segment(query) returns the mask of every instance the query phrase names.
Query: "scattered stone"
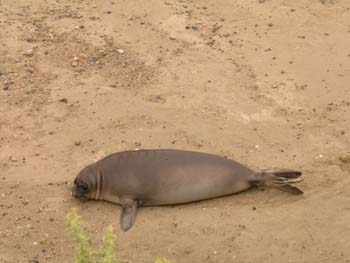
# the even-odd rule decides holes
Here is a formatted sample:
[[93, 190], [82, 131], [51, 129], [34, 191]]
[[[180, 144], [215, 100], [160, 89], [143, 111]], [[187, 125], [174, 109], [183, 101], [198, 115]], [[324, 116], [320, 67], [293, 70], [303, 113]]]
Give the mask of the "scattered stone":
[[156, 103], [165, 103], [166, 101], [167, 100], [160, 95], [151, 95], [148, 99], [148, 101]]
[[188, 255], [192, 253], [193, 251], [193, 249], [189, 248], [188, 248], [184, 250], [184, 253]]
[[11, 156], [10, 159], [10, 161], [15, 162], [17, 162], [17, 158], [13, 156]]
[[1, 71], [0, 72], [0, 77], [3, 76], [7, 75], [7, 72]]
[[23, 201], [22, 202], [23, 205], [28, 205], [30, 203], [26, 200], [25, 200]]
[[339, 157], [339, 160], [344, 163], [350, 163], [350, 154], [348, 155], [343, 155]]
[[73, 143], [77, 146], [80, 146], [81, 145], [81, 141], [76, 141]]
[[35, 52], [34, 48], [30, 49], [29, 49], [22, 53], [24, 56], [32, 57], [34, 54], [34, 50]]
[[63, 103], [68, 103], [68, 99], [66, 98], [61, 98], [59, 101]]
[[34, 69], [29, 67], [25, 69], [28, 73], [33, 74], [34, 73]]
[[67, 13], [67, 17], [76, 18], [80, 18], [81, 16], [78, 12], [73, 10], [69, 10]]
[[140, 147], [142, 144], [139, 142], [135, 142], [134, 145], [135, 143], [135, 147]]
[[[39, 263], [38, 256], [35, 256], [34, 258], [29, 261], [29, 263]], [[35, 242], [34, 241], [34, 243], [35, 243]]]
[[25, 39], [26, 41], [31, 43], [35, 41], [35, 38], [31, 37], [29, 37]]
[[124, 54], [124, 50], [122, 49], [117, 49], [117, 52], [120, 54]]

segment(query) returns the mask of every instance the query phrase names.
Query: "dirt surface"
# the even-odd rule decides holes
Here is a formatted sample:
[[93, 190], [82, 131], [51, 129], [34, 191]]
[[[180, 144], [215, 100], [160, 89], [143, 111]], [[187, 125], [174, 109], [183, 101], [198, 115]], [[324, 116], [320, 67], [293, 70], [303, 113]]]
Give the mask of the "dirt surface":
[[[118, 257], [130, 262], [150, 262], [158, 256], [166, 257], [174, 263], [197, 262], [235, 262], [239, 263], [284, 262], [350, 262], [350, 2], [346, 0], [235, 0], [209, 1], [167, 0], [161, 1], [109, 0], [103, 1], [33, 0], [0, 0], [0, 262], [72, 262], [72, 248], [66, 238], [63, 219], [71, 207], [77, 207], [84, 220], [88, 233], [94, 240], [98, 240], [106, 226], [113, 224], [118, 236]], [[72, 180], [82, 167], [110, 153], [136, 148], [171, 148], [196, 150], [227, 156], [256, 169], [275, 168], [295, 168], [304, 171], [305, 179], [299, 186], [305, 191], [304, 196], [293, 196], [274, 189], [256, 189], [237, 195], [183, 206], [146, 208], [140, 210], [136, 224], [128, 233], [122, 233], [119, 228], [120, 206], [99, 202], [78, 203], [70, 195]]]

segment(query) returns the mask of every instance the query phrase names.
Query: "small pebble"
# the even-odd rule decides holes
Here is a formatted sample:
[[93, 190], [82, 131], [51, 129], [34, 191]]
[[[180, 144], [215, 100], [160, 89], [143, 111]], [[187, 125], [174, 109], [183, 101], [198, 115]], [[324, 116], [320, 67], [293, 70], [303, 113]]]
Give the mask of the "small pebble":
[[117, 49], [117, 51], [119, 54], [123, 54], [124, 52], [124, 50], [122, 49]]
[[81, 141], [75, 141], [75, 143], [74, 143], [76, 146], [80, 146], [81, 145]]
[[67, 14], [67, 17], [77, 18], [81, 17], [78, 12], [73, 10], [69, 10]]
[[17, 159], [13, 156], [11, 156], [10, 159], [10, 161], [15, 162], [17, 162]]
[[34, 49], [28, 49], [30, 50], [26, 50], [24, 53], [23, 51], [23, 55], [30, 57], [32, 57], [34, 54]]
[[61, 98], [59, 101], [63, 103], [67, 103], [68, 101], [68, 99], [66, 98]]

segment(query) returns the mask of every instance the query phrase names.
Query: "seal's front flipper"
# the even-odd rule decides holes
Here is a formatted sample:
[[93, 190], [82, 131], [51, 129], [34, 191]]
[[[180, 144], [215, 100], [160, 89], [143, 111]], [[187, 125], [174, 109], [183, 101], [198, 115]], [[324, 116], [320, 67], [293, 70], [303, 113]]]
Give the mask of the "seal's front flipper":
[[136, 200], [128, 199], [122, 199], [121, 201], [122, 211], [120, 219], [120, 223], [121, 227], [124, 232], [128, 231], [133, 225], [135, 223], [137, 211], [137, 202]]

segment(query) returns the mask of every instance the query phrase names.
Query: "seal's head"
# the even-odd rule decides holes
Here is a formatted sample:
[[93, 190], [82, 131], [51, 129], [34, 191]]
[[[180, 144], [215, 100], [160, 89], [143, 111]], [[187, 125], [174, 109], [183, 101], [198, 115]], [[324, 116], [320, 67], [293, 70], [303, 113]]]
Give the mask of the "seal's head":
[[95, 199], [95, 200], [99, 199], [100, 195], [101, 185], [101, 174], [93, 168], [95, 167], [87, 166], [77, 175], [74, 181], [73, 193], [72, 191], [73, 196], [81, 200], [88, 199]]

